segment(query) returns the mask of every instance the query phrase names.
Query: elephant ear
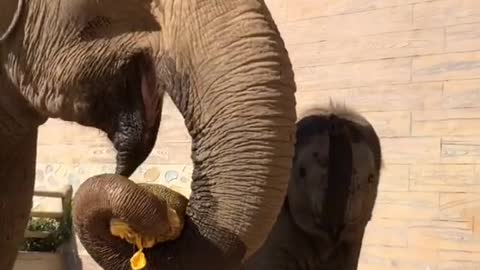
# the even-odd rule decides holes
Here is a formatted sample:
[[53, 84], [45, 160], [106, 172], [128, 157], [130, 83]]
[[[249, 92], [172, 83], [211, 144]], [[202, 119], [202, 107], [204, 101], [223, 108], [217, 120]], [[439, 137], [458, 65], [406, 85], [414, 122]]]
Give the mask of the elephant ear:
[[[24, 6], [24, 0], [17, 0], [17, 5], [15, 10], [15, 5], [11, 5], [7, 4], [1, 6], [0, 15], [0, 43], [4, 42], [11, 34], [18, 23]], [[13, 2], [15, 1], [10, 1]]]

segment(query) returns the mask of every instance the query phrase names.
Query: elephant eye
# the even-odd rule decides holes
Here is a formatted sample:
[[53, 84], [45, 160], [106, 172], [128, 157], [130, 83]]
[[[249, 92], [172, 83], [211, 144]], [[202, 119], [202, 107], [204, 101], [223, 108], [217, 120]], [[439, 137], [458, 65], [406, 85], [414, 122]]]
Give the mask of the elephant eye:
[[374, 175], [370, 174], [368, 178], [368, 182], [369, 184], [373, 184], [375, 181]]
[[314, 160], [316, 164], [317, 165], [321, 167], [322, 168], [328, 168], [328, 161], [324, 158], [320, 157], [319, 153], [318, 152], [314, 152], [313, 155]]
[[82, 40], [90, 40], [100, 36], [99, 33], [102, 33], [107, 28], [111, 25], [111, 21], [106, 17], [102, 16], [99, 16], [95, 17], [91, 20], [87, 22], [80, 32], [79, 35]]
[[300, 166], [299, 173], [299, 174], [301, 178], [305, 178], [307, 174], [306, 169], [302, 166], [301, 168]]

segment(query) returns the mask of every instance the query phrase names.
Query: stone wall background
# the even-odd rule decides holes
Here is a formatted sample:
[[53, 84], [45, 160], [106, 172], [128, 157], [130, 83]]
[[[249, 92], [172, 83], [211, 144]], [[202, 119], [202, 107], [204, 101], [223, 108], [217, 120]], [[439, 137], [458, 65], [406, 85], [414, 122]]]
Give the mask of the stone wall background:
[[[385, 157], [385, 166], [374, 216], [368, 227], [360, 262], [360, 270], [480, 270], [480, 0], [266, 0], [286, 42], [294, 66], [298, 88], [297, 99], [299, 113], [311, 105], [327, 104], [330, 99], [347, 104], [364, 114], [373, 124], [380, 135]], [[77, 187], [81, 181], [94, 174], [113, 171], [113, 151], [104, 137], [94, 130], [67, 123], [51, 120], [40, 129], [37, 177], [37, 188], [54, 188], [68, 183]], [[184, 127], [182, 118], [171, 102], [167, 100], [161, 129], [155, 151], [132, 178], [137, 181], [153, 181], [173, 186], [188, 195], [191, 170], [189, 137]]]

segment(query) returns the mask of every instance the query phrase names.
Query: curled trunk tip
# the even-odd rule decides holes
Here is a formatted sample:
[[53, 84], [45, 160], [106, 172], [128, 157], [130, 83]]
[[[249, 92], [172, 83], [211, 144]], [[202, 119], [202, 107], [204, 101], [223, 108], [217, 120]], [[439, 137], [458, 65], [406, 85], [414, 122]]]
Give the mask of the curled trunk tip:
[[110, 229], [110, 223], [112, 219], [118, 219], [127, 224], [136, 232], [143, 236], [161, 239], [171, 231], [167, 202], [161, 199], [146, 189], [123, 176], [114, 174], [102, 174], [87, 179], [79, 188], [74, 197], [73, 212], [73, 218], [75, 229], [82, 243], [95, 260], [103, 267], [111, 263], [114, 254], [116, 265], [120, 261], [128, 262], [132, 255], [132, 245], [111, 234]]

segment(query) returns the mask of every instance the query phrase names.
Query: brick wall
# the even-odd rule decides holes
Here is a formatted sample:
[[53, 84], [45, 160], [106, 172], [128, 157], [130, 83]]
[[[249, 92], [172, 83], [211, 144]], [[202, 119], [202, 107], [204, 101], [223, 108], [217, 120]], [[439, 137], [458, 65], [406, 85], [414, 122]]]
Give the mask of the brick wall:
[[[109, 141], [103, 133], [95, 129], [81, 126], [74, 123], [51, 119], [40, 128], [37, 158], [37, 172], [36, 187], [40, 189], [62, 184], [72, 184], [75, 189], [85, 180], [94, 174], [114, 172], [115, 164], [115, 151]], [[162, 117], [162, 122], [156, 145], [154, 149], [143, 165], [138, 168], [132, 177], [136, 181], [161, 183], [177, 189], [187, 195], [189, 194], [189, 184], [191, 180], [192, 166], [190, 158], [190, 137], [186, 129], [181, 115], [169, 97], [166, 95]]]
[[[363, 113], [374, 125], [381, 138], [385, 159], [385, 169], [381, 178], [380, 191], [373, 219], [369, 226], [361, 257], [361, 270], [480, 270], [480, 33], [480, 0], [267, 0], [289, 50], [296, 74], [298, 106], [300, 112], [311, 105], [326, 104], [330, 98], [345, 103]], [[50, 186], [68, 182], [75, 186], [92, 174], [113, 171], [113, 152], [109, 144], [98, 132], [71, 124], [51, 120], [41, 129], [38, 159], [37, 186]], [[159, 182], [180, 188], [187, 194], [191, 170], [189, 140], [180, 115], [168, 99], [158, 142], [153, 154], [134, 176], [134, 180]]]
[[268, 4], [286, 42], [294, 65], [298, 87], [298, 111], [317, 103], [327, 104], [329, 98], [345, 103], [363, 113], [374, 125], [380, 135], [386, 162], [373, 221], [369, 226], [361, 258], [361, 270], [480, 270], [480, 39], [480, 0], [267, 0]]

